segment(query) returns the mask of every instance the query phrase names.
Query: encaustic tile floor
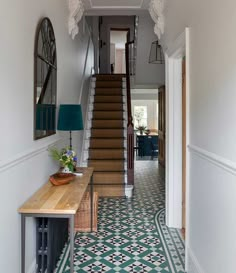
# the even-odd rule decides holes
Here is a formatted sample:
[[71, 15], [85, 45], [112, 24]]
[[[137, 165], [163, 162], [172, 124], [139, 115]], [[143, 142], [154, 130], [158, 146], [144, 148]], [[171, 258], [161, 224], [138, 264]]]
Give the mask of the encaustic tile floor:
[[[173, 229], [169, 229], [165, 224], [165, 196], [164, 169], [158, 163], [158, 161], [135, 161], [135, 186], [133, 198], [99, 198], [98, 228], [98, 232], [88, 233], [77, 233], [75, 237], [75, 246], [74, 269], [75, 273], [113, 273], [117, 272], [124, 273], [143, 273], [147, 272], [152, 273], [159, 272], [184, 273], [184, 262], [185, 248], [179, 230]], [[66, 246], [59, 262], [56, 273], [69, 273], [69, 248]]]

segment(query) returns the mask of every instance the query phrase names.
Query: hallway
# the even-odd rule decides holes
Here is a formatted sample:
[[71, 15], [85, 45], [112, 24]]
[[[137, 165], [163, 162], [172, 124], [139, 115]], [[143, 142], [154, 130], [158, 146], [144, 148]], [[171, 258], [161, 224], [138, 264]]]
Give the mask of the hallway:
[[[132, 272], [137, 273], [141, 273], [148, 272], [152, 273], [159, 272], [184, 273], [184, 244], [181, 238], [178, 230], [168, 228], [164, 225], [165, 219], [165, 204], [164, 169], [158, 163], [158, 161], [135, 161], [135, 191], [132, 199], [120, 198], [99, 198], [98, 232], [90, 234], [88, 233], [77, 233], [75, 239], [75, 272], [80, 273], [87, 273], [104, 272], [111, 273], [115, 272], [128, 273]], [[67, 247], [58, 266], [57, 273], [65, 273], [69, 272], [69, 250]]]

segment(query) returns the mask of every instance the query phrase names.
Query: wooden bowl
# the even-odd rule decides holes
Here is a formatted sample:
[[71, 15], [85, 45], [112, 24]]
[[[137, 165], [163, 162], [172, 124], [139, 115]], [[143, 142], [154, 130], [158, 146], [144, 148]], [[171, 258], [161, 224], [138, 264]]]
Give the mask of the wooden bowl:
[[52, 175], [51, 175], [49, 179], [52, 184], [56, 186], [67, 184], [71, 181], [76, 177], [76, 175], [72, 173], [56, 173]]

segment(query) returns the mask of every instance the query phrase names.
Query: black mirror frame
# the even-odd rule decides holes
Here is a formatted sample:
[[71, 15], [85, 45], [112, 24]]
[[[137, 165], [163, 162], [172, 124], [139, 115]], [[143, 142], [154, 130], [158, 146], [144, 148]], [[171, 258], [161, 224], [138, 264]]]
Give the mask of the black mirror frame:
[[[56, 41], [54, 32], [52, 24], [49, 18], [45, 17], [39, 23], [36, 30], [34, 50], [34, 133], [34, 140], [40, 139], [45, 137], [50, 136], [56, 133], [56, 115], [57, 93], [57, 58]], [[40, 94], [40, 98], [38, 98], [37, 90], [38, 76], [39, 76], [38, 69], [38, 64], [39, 59], [43, 62], [48, 66], [47, 75], [44, 79], [45, 81]], [[53, 82], [55, 90], [54, 95], [52, 92], [53, 87], [50, 91], [51, 97], [51, 102], [54, 98], [54, 103], [38, 103], [37, 100], [43, 101], [44, 95], [45, 95], [48, 83], [53, 75], [52, 71], [55, 71], [54, 79], [51, 79]], [[46, 52], [46, 56], [42, 56], [38, 51], [39, 41], [40, 36], [45, 29], [45, 24], [47, 33], [44, 37], [45, 41], [43, 41], [43, 45], [45, 43], [48, 48], [44, 50], [49, 49], [49, 52]], [[47, 81], [45, 89], [43, 88], [46, 81]], [[42, 92], [43, 94], [41, 99]]]

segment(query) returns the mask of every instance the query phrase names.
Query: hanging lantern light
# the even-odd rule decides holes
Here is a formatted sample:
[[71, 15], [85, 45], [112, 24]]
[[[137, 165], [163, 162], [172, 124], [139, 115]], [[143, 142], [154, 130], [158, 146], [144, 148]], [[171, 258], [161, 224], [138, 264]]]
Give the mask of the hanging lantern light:
[[163, 51], [161, 45], [159, 45], [158, 40], [153, 42], [152, 41], [151, 48], [149, 58], [149, 63], [156, 64], [164, 64], [164, 56]]

